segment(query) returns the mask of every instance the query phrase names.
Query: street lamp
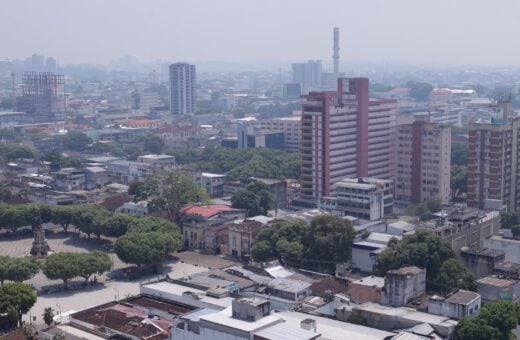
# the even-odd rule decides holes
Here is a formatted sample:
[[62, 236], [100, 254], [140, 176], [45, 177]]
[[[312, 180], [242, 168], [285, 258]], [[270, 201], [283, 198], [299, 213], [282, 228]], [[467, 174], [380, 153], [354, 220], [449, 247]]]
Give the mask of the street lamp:
[[60, 318], [60, 324], [62, 323], [62, 319], [61, 306], [59, 302], [57, 302], [56, 304], [56, 308], [57, 307]]

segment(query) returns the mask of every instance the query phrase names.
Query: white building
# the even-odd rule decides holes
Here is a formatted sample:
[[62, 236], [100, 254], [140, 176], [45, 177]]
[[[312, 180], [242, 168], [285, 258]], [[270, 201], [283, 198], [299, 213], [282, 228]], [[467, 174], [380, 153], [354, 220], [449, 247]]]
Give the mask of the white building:
[[191, 65], [187, 63], [176, 63], [169, 66], [170, 77], [170, 111], [172, 114], [185, 115], [194, 113], [196, 100], [195, 96], [196, 76], [196, 70], [195, 65]]
[[504, 251], [505, 255], [505, 261], [520, 264], [520, 240], [516, 240], [511, 238], [506, 238], [501, 235], [494, 235], [484, 240], [484, 247], [490, 249], [495, 250]]
[[274, 132], [283, 132], [285, 141], [285, 150], [288, 152], [297, 152], [299, 151], [301, 135], [301, 116], [295, 116], [293, 117], [285, 117], [266, 119], [261, 121], [261, 128], [263, 131]]
[[467, 317], [471, 317], [478, 316], [480, 312], [481, 302], [481, 297], [478, 293], [462, 290], [456, 291], [458, 292], [453, 293], [446, 297], [442, 297], [435, 295], [429, 298], [428, 303], [428, 313], [445, 316], [456, 319], [461, 319]]
[[321, 88], [322, 84], [322, 66], [321, 61], [317, 60], [310, 60], [303, 63], [296, 63], [292, 64], [292, 77], [293, 83], [298, 83], [301, 87], [302, 94], [306, 94], [311, 90], [315, 90]]
[[321, 197], [319, 208], [338, 216], [351, 216], [371, 221], [383, 219], [385, 215], [392, 212], [393, 202], [393, 181], [368, 178], [351, 179], [347, 178], [333, 185], [333, 197]]

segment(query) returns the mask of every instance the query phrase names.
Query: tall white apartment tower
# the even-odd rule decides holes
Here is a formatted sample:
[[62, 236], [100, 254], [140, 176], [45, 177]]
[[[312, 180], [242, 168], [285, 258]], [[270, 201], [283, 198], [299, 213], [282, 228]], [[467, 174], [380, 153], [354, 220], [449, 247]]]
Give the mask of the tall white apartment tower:
[[177, 115], [183, 115], [195, 113], [195, 96], [196, 74], [196, 70], [195, 66], [187, 63], [176, 63], [170, 65], [169, 69], [170, 81], [170, 113]]

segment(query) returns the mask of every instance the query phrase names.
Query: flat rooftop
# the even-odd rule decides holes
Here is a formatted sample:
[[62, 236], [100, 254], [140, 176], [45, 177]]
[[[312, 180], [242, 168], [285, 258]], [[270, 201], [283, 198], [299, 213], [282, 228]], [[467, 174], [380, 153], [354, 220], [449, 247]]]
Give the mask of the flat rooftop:
[[483, 284], [495, 286], [500, 287], [507, 287], [515, 285], [518, 281], [509, 279], [498, 278], [498, 277], [487, 276], [477, 280], [478, 285], [479, 284]]
[[331, 319], [297, 312], [287, 311], [282, 311], [274, 314], [284, 319], [286, 324], [295, 327], [300, 327], [301, 321], [309, 318], [315, 320], [317, 323], [317, 331], [322, 335], [319, 339], [342, 340], [346, 339], [359, 340], [382, 340], [395, 335], [394, 333], [354, 324]]
[[453, 327], [457, 325], [457, 322], [447, 317], [421, 312], [411, 308], [403, 307], [393, 307], [385, 306], [375, 303], [368, 302], [352, 308], [354, 310], [358, 310], [394, 317], [402, 318], [406, 319], [413, 320], [420, 323], [427, 323], [431, 325], [438, 325], [448, 327]]
[[179, 284], [163, 281], [144, 285], [142, 287], [150, 289], [159, 294], [163, 293], [168, 294], [176, 295], [180, 297], [184, 295], [182, 294], [188, 292], [196, 295], [199, 301], [216, 306], [226, 308], [231, 306], [233, 299], [229, 297], [217, 298], [211, 297], [206, 295], [205, 291], [190, 287], [187, 287]]
[[281, 319], [273, 314], [261, 318], [254, 322], [246, 321], [238, 319], [232, 317], [232, 308], [228, 306], [228, 308], [216, 313], [200, 316], [200, 320], [227, 327], [243, 331], [249, 332], [265, 328], [265, 327], [278, 322], [281, 322]]
[[352, 284], [374, 287], [384, 287], [385, 283], [385, 278], [383, 277], [373, 276], [369, 276], [352, 282]]

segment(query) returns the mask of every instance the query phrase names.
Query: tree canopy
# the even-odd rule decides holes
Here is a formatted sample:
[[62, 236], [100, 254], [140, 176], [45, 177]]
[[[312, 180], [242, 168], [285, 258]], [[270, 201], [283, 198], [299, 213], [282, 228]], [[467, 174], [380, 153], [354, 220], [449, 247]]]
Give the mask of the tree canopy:
[[258, 261], [264, 261], [276, 257], [281, 260], [284, 260], [305, 265], [310, 265], [312, 261], [329, 265], [333, 263], [349, 261], [351, 254], [351, 248], [355, 233], [350, 221], [339, 218], [341, 217], [327, 215], [315, 216], [310, 225], [302, 221], [279, 221], [274, 223], [270, 226], [262, 229], [255, 239], [252, 250], [253, 258]]
[[55, 253], [48, 256], [43, 267], [43, 272], [46, 277], [51, 280], [62, 280], [64, 284], [65, 288], [68, 288], [68, 283], [71, 279], [76, 277], [80, 275], [80, 269], [78, 261], [77, 253], [62, 252], [58, 253]]
[[116, 240], [115, 249], [117, 255], [123, 262], [135, 264], [139, 266], [148, 265], [157, 266], [165, 259], [168, 254], [179, 249], [180, 243], [180, 234], [162, 232], [129, 232]]
[[46, 277], [51, 280], [62, 280], [66, 289], [68, 287], [68, 282], [75, 277], [83, 277], [87, 281], [92, 275], [96, 274], [100, 275], [111, 269], [111, 261], [108, 255], [98, 251], [79, 253], [66, 252], [54, 253], [47, 258], [43, 266], [43, 272]]
[[136, 200], [148, 200], [148, 209], [152, 212], [158, 213], [162, 216], [166, 217], [172, 221], [179, 221], [181, 208], [184, 205], [197, 202], [208, 201], [209, 197], [203, 188], [198, 185], [186, 174], [182, 172], [173, 170], [166, 170], [149, 177], [145, 180], [137, 197]]
[[62, 143], [63, 147], [67, 150], [78, 151], [85, 151], [90, 144], [92, 143], [92, 139], [82, 132], [78, 131], [70, 131], [62, 137]]
[[436, 198], [429, 198], [422, 203], [409, 205], [406, 210], [406, 213], [410, 215], [419, 217], [423, 221], [430, 219], [432, 214], [441, 211], [442, 207], [440, 199]]
[[252, 177], [276, 179], [288, 179], [286, 178], [298, 179], [300, 175], [300, 162], [298, 153], [293, 154], [277, 150], [262, 148], [232, 149], [221, 147], [208, 147], [203, 150], [195, 149], [177, 149], [167, 151], [167, 153], [174, 155], [178, 163], [189, 165], [195, 169], [200, 170], [217, 173], [226, 173], [229, 179], [236, 180]]
[[417, 82], [411, 81], [407, 83], [407, 85], [410, 89], [410, 96], [416, 100], [421, 101], [425, 101], [429, 100], [430, 93], [432, 92], [433, 88], [431, 84], [423, 82]]
[[0, 284], [3, 285], [5, 280], [16, 282], [20, 282], [31, 279], [33, 277], [39, 272], [40, 268], [39, 263], [33, 258], [15, 258], [7, 256], [0, 256]]
[[0, 313], [6, 313], [18, 321], [19, 326], [22, 326], [22, 316], [28, 312], [33, 306], [36, 303], [37, 297], [31, 286], [23, 283], [8, 283], [0, 286]]
[[501, 340], [506, 340], [511, 338], [511, 331], [516, 328], [518, 321], [518, 316], [517, 309], [512, 302], [500, 300], [502, 301], [495, 301], [484, 304], [478, 317], [472, 318], [465, 318], [459, 321], [455, 333], [455, 338], [459, 340], [478, 340], [482, 339]]
[[442, 292], [449, 291], [449, 288], [456, 288], [473, 289], [476, 287], [473, 275], [462, 265], [455, 258], [455, 254], [449, 245], [434, 234], [428, 231], [418, 230], [415, 234], [409, 235], [405, 235], [402, 240], [394, 239], [390, 240], [386, 249], [378, 256], [378, 270], [380, 275], [384, 275], [388, 270], [397, 269], [407, 265], [412, 265], [426, 269], [427, 287], [430, 289]]

